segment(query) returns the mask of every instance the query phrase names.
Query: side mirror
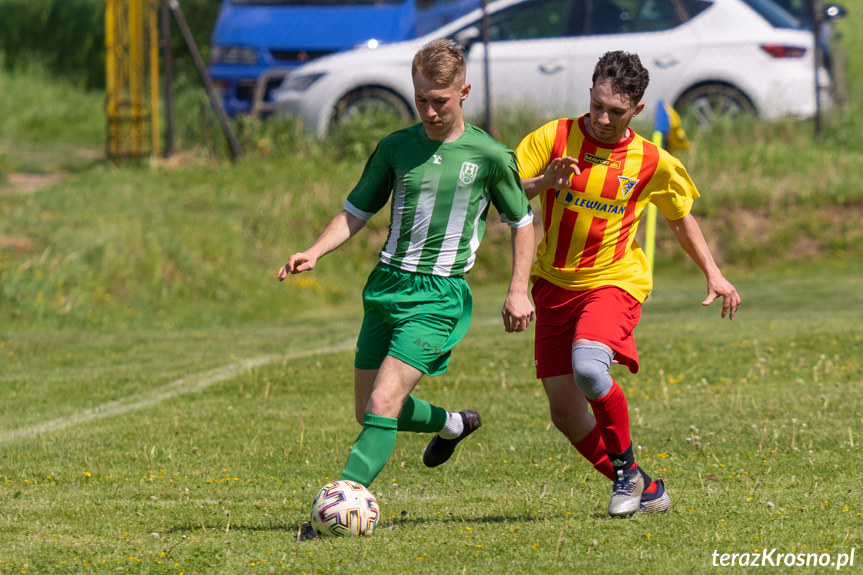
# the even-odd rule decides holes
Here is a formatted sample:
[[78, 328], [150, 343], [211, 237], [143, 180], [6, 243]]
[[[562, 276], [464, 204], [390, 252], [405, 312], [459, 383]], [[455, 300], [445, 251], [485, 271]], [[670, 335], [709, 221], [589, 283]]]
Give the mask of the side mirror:
[[845, 17], [847, 14], [847, 10], [844, 6], [837, 4], [831, 4], [826, 7], [822, 12], [820, 20], [832, 20], [832, 19]]

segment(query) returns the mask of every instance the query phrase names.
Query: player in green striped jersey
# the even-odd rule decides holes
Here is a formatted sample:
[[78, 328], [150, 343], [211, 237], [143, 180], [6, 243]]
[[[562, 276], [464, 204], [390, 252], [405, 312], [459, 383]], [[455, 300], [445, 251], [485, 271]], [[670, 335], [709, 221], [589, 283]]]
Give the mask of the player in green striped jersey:
[[411, 395], [421, 376], [445, 373], [451, 350], [465, 334], [471, 317], [472, 296], [464, 276], [471, 268], [484, 231], [486, 217], [492, 203], [512, 230], [513, 267], [509, 290], [501, 313], [507, 333], [524, 331], [536, 315], [527, 292], [534, 247], [533, 215], [522, 188], [514, 153], [462, 118], [462, 105], [471, 90], [465, 79], [465, 61], [459, 46], [450, 40], [436, 40], [415, 54], [412, 69], [416, 109], [422, 123], [396, 132], [381, 140], [366, 164], [362, 176], [337, 215], [308, 249], [292, 255], [278, 273], [278, 279], [314, 269], [318, 259], [338, 248], [363, 227], [366, 221], [390, 202], [390, 231], [380, 254], [380, 262], [371, 273], [363, 291], [364, 319], [358, 339], [355, 367], [356, 418], [364, 426], [352, 448], [341, 477], [369, 486], [385, 465], [394, 448], [397, 431], [436, 433], [424, 455], [424, 463], [431, 468], [448, 460], [458, 442], [482, 424], [476, 411], [449, 412]]

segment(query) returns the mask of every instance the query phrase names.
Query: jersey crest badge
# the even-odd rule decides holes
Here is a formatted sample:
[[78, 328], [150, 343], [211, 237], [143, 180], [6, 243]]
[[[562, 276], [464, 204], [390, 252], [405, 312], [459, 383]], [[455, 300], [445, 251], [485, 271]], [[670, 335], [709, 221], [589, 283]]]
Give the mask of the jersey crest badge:
[[478, 171], [479, 167], [475, 164], [470, 162], [464, 162], [461, 167], [461, 171], [459, 177], [460, 181], [467, 185], [473, 183], [476, 178]]
[[635, 186], [639, 181], [637, 178], [630, 178], [622, 176], [618, 176], [620, 184], [620, 189], [622, 193], [622, 198], [626, 199], [631, 192]]

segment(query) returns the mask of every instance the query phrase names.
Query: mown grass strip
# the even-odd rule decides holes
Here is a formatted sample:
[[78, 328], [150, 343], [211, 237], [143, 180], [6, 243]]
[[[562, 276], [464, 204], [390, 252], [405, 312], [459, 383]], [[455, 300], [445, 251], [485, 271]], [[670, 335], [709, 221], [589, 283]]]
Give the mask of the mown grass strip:
[[17, 440], [48, 432], [57, 432], [70, 426], [105, 418], [121, 416], [136, 410], [152, 407], [179, 395], [201, 392], [213, 385], [232, 378], [246, 371], [281, 361], [290, 361], [301, 358], [341, 352], [352, 348], [355, 344], [355, 339], [351, 339], [341, 344], [319, 348], [282, 356], [274, 355], [267, 355], [239, 361], [231, 364], [177, 380], [146, 395], [138, 394], [80, 411], [72, 415], [23, 428], [0, 433], [0, 444]]

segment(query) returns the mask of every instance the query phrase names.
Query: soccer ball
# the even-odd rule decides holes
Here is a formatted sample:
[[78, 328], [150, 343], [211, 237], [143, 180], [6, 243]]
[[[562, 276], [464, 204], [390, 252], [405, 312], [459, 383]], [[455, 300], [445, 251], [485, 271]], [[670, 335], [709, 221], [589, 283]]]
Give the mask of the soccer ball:
[[316, 533], [320, 536], [356, 536], [371, 535], [375, 528], [379, 515], [379, 510], [377, 501], [373, 494], [365, 487], [357, 482], [346, 480], [340, 480], [326, 484], [318, 493], [314, 499], [311, 508], [311, 524]]

